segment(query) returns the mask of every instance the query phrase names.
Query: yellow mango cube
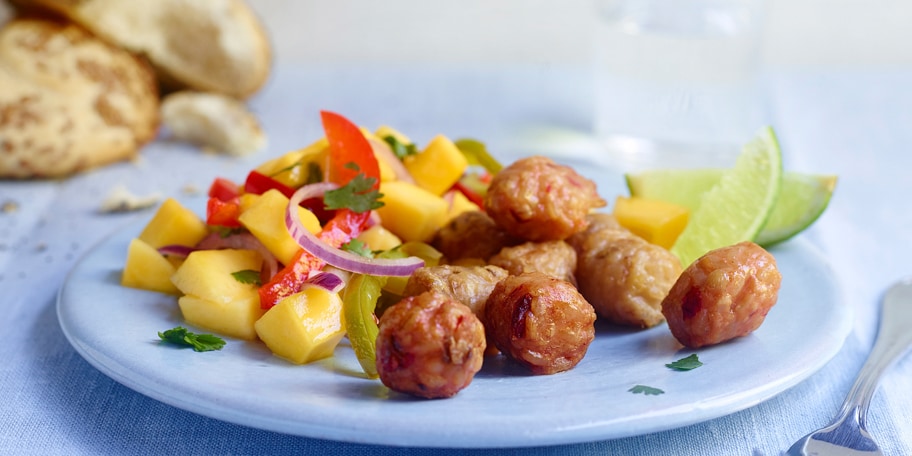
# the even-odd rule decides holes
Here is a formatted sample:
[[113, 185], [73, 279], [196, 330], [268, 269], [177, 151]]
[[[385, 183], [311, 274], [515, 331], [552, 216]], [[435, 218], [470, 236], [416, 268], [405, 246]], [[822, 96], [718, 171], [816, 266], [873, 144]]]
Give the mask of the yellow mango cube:
[[170, 279], [176, 269], [172, 262], [146, 243], [139, 239], [132, 239], [128, 247], [127, 257], [121, 279], [121, 285], [123, 286], [171, 294], [180, 294], [179, 290], [174, 286]]
[[184, 294], [193, 296], [220, 303], [229, 303], [240, 297], [248, 296], [251, 292], [258, 296], [255, 285], [242, 283], [235, 278], [232, 274], [239, 271], [251, 270], [260, 271], [262, 264], [262, 258], [256, 251], [243, 249], [223, 249], [221, 250], [199, 250], [190, 253], [184, 262], [171, 277], [172, 283]]
[[[247, 228], [282, 264], [289, 264], [300, 247], [296, 241], [289, 233], [285, 225], [285, 212], [290, 200], [277, 190], [272, 189], [265, 192], [244, 210], [238, 218], [241, 224]], [[318, 233], [321, 229], [319, 221], [315, 215], [309, 210], [299, 207], [298, 216], [305, 228], [312, 233]]]
[[686, 225], [689, 217], [689, 210], [685, 207], [662, 201], [635, 197], [628, 197], [618, 196], [615, 203], [614, 214], [620, 224], [649, 242], [663, 247], [667, 249], [671, 247]]
[[207, 300], [190, 295], [181, 296], [178, 300], [178, 304], [184, 318], [188, 323], [226, 336], [253, 341], [257, 336], [254, 327], [255, 323], [265, 312], [260, 306], [259, 296], [255, 292], [251, 295], [240, 296], [228, 303], [223, 303]]
[[402, 244], [402, 241], [394, 234], [379, 224], [378, 225], [374, 225], [360, 233], [357, 237], [357, 239], [365, 243], [371, 250], [375, 251], [388, 250]]
[[338, 294], [318, 287], [311, 286], [282, 300], [266, 312], [254, 325], [258, 336], [274, 354], [297, 364], [307, 363], [331, 356], [344, 334], [344, 328], [342, 322], [342, 301]]
[[171, 278], [173, 284], [185, 295], [178, 299], [178, 304], [185, 320], [191, 324], [229, 336], [245, 339], [254, 339], [256, 335], [253, 325], [263, 313], [261, 308], [256, 284], [243, 283], [231, 274], [241, 271], [260, 271], [262, 264], [262, 257], [253, 250], [233, 249], [203, 250], [192, 252]]
[[436, 231], [446, 223], [449, 205], [443, 198], [415, 185], [402, 181], [382, 182], [380, 189], [384, 206], [376, 210], [382, 219], [382, 225], [404, 241], [429, 241]]
[[406, 157], [403, 161], [405, 166], [419, 186], [436, 195], [441, 195], [453, 185], [464, 173], [468, 165], [467, 159], [452, 141], [445, 136], [439, 135], [431, 140], [424, 150], [417, 154]]
[[192, 211], [172, 198], [168, 198], [162, 204], [137, 238], [155, 249], [168, 245], [194, 246], [208, 234], [208, 229], [203, 220]]
[[289, 152], [281, 156], [263, 163], [257, 167], [256, 171], [272, 178], [292, 188], [297, 188], [307, 183], [310, 171], [309, 164], [314, 163], [325, 169], [325, 164], [328, 148], [328, 142], [325, 138], [321, 139], [303, 148]]

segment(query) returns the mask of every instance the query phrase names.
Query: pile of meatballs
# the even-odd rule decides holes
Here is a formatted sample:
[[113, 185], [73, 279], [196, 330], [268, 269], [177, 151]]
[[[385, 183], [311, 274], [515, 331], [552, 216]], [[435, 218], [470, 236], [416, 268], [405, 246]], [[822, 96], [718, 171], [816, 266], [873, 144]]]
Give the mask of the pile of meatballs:
[[486, 356], [502, 355], [528, 369], [531, 374], [554, 374], [571, 369], [582, 360], [594, 338], [596, 318], [618, 325], [649, 328], [666, 321], [675, 339], [691, 349], [714, 344], [748, 334], [758, 328], [777, 299], [781, 277], [773, 257], [757, 244], [745, 242], [709, 252], [684, 270], [676, 256], [664, 248], [651, 244], [622, 227], [611, 214], [594, 211], [606, 205], [592, 181], [546, 157], [534, 156], [516, 161], [493, 177], [485, 197], [484, 211], [465, 212], [437, 232], [431, 244], [445, 256], [441, 265], [418, 269], [410, 278], [402, 300], [384, 310], [380, 317], [376, 365], [383, 384], [396, 391], [424, 398], [448, 398], [470, 384]]

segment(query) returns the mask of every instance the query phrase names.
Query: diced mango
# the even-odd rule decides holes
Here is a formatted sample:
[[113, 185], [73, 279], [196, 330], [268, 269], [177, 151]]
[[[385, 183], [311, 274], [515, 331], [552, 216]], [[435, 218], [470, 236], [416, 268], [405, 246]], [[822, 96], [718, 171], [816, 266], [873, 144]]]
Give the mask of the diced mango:
[[258, 336], [274, 354], [297, 364], [301, 364], [329, 357], [344, 335], [344, 328], [342, 322], [342, 301], [338, 294], [318, 287], [311, 286], [282, 300], [266, 312], [254, 325]]
[[235, 278], [232, 273], [245, 270], [260, 270], [262, 266], [262, 258], [256, 251], [243, 249], [224, 249], [222, 250], [199, 250], [190, 253], [186, 260], [171, 278], [172, 283], [184, 294], [198, 297], [220, 303], [229, 303], [240, 297], [248, 296], [251, 292], [257, 296], [256, 285], [242, 283]]
[[[289, 199], [277, 190], [272, 189], [265, 192], [245, 210], [239, 215], [239, 220], [282, 264], [289, 264], [300, 247], [293, 237], [289, 234], [284, 221]], [[319, 221], [315, 215], [309, 210], [299, 207], [298, 216], [305, 228], [312, 233], [318, 233], [321, 229]]]
[[382, 220], [382, 225], [404, 241], [429, 241], [435, 232], [446, 223], [449, 206], [444, 199], [417, 186], [403, 181], [393, 181], [380, 184], [380, 192], [384, 195], [381, 200], [385, 205], [377, 210]]
[[467, 159], [452, 141], [443, 135], [435, 136], [423, 151], [407, 157], [402, 161], [419, 186], [436, 195], [441, 195], [453, 185], [464, 173], [468, 165]]
[[443, 198], [449, 202], [449, 207], [447, 215], [447, 222], [453, 219], [457, 216], [465, 212], [472, 211], [477, 211], [481, 209], [478, 206], [467, 198], [463, 193], [457, 190], [449, 190]]
[[203, 220], [192, 211], [172, 198], [168, 198], [164, 201], [155, 214], [140, 234], [138, 238], [155, 249], [168, 245], [194, 246], [208, 234], [208, 230]]
[[666, 248], [671, 248], [675, 241], [686, 225], [689, 217], [689, 210], [685, 207], [662, 201], [635, 197], [628, 197], [618, 196], [615, 203], [614, 214], [620, 224], [639, 236], [650, 242]]
[[123, 286], [172, 294], [179, 294], [179, 290], [174, 286], [170, 279], [176, 269], [172, 262], [146, 243], [139, 239], [133, 239], [129, 244], [125, 266], [120, 280]]
[[178, 300], [178, 304], [184, 318], [188, 323], [226, 336], [253, 341], [257, 336], [254, 327], [255, 323], [265, 312], [260, 306], [259, 297], [254, 290], [253, 295], [239, 297], [228, 303], [221, 303], [207, 300], [190, 295], [181, 296]]
[[263, 313], [260, 304], [256, 285], [241, 282], [231, 274], [235, 272], [249, 270], [259, 271], [262, 265], [262, 258], [256, 251], [248, 250], [224, 249], [226, 250], [203, 250], [192, 252], [171, 278], [174, 285], [184, 294], [178, 301], [182, 314], [188, 323], [217, 332], [224, 335], [245, 339], [255, 339], [254, 324]]
[[255, 202], [259, 199], [260, 195], [251, 193], [246, 193], [239, 196], [239, 202], [240, 212], [242, 213], [252, 207]]
[[402, 241], [394, 234], [379, 224], [370, 227], [362, 232], [357, 236], [357, 239], [365, 243], [371, 250], [375, 251], [388, 250], [402, 244]]
[[325, 160], [327, 156], [328, 142], [325, 138], [321, 139], [301, 149], [289, 152], [281, 156], [263, 163], [257, 167], [256, 171], [272, 178], [292, 188], [297, 188], [308, 182], [311, 163], [318, 165], [321, 169], [325, 169]]

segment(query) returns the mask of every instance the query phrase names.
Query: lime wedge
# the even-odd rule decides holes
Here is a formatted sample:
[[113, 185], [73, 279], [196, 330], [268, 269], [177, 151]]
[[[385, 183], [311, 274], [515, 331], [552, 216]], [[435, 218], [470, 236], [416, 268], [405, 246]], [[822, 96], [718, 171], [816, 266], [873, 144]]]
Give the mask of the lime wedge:
[[717, 184], [703, 194], [687, 225], [670, 250], [679, 257], [685, 267], [704, 254], [711, 250], [743, 241], [755, 239], [766, 222], [779, 196], [782, 180], [782, 163], [780, 149], [772, 127], [764, 127], [757, 136], [745, 145], [733, 168], [723, 172]]
[[[827, 207], [835, 188], [837, 177], [833, 175], [808, 174], [793, 172], [784, 172], [779, 197], [766, 223], [754, 241], [763, 246], [768, 247], [791, 238], [805, 230], [817, 220]], [[687, 207], [693, 212], [697, 209], [704, 194], [719, 182], [725, 170], [716, 168], [708, 169], [650, 170], [635, 174], [624, 175], [631, 195], [639, 197], [664, 201]]]
[[816, 221], [824, 211], [828, 205], [837, 183], [837, 176], [831, 175], [812, 175], [787, 172], [783, 177], [782, 187], [779, 198], [765, 225], [754, 241], [766, 247], [785, 241], [803, 231]]

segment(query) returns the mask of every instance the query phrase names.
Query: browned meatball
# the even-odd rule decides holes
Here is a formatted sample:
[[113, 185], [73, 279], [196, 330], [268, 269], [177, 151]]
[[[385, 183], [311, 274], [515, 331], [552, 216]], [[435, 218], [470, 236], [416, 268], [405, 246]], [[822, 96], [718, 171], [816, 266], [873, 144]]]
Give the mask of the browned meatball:
[[683, 345], [693, 348], [716, 344], [751, 333], [761, 325], [770, 309], [776, 303], [781, 282], [781, 276], [773, 256], [757, 244], [750, 242], [743, 242], [735, 245], [713, 250], [697, 260], [684, 271], [662, 303], [662, 311], [675, 338]]
[[586, 216], [592, 208], [603, 207], [606, 203], [597, 193], [595, 183], [576, 173], [572, 168], [558, 164], [546, 157], [534, 156], [518, 160], [495, 175], [487, 191], [484, 202], [487, 212], [499, 226], [514, 236], [533, 241], [562, 240], [586, 228]]
[[613, 214], [599, 212], [586, 215], [587, 225], [586, 229], [566, 239], [566, 242], [569, 244], [578, 252], [593, 250], [600, 250], [605, 242], [610, 242], [615, 236], [634, 236], [636, 235], [621, 225]]
[[548, 241], [539, 243], [533, 242], [528, 242], [517, 246], [504, 248], [489, 260], [490, 264], [503, 268], [513, 275], [517, 275], [527, 272], [541, 272], [552, 277], [570, 282], [575, 284], [574, 272], [576, 268], [577, 260], [576, 250], [564, 241]]
[[594, 322], [596, 317], [592, 307], [570, 283], [547, 276], [541, 273], [533, 272], [507, 278], [497, 284], [485, 307], [485, 322], [491, 341], [506, 355], [536, 374], [551, 374], [568, 370], [576, 366], [583, 357], [594, 337]]
[[468, 307], [442, 294], [428, 292], [418, 296], [408, 297], [386, 310], [380, 320], [376, 348], [376, 365], [382, 383], [391, 389], [404, 393], [425, 398], [441, 398], [450, 397], [469, 385], [482, 366], [485, 343], [484, 326]]
[[573, 242], [579, 246], [576, 275], [577, 285], [581, 293], [593, 306], [600, 317], [616, 324], [638, 327], [652, 327], [662, 322], [661, 303], [681, 272], [682, 267], [678, 258], [666, 249], [650, 243], [630, 233], [607, 226], [600, 230], [588, 230]]
[[442, 253], [448, 262], [453, 262], [457, 260], [476, 258], [486, 261], [505, 246], [517, 244], [521, 241], [511, 236], [497, 226], [492, 218], [482, 211], [468, 211], [459, 215], [443, 227], [439, 229], [432, 240], [431, 244]]
[[496, 266], [472, 266], [441, 265], [430, 267], [422, 267], [415, 271], [409, 278], [403, 296], [416, 296], [428, 291], [433, 291], [447, 295], [467, 306], [480, 318], [483, 314], [483, 308], [496, 283], [508, 276], [508, 271]]

